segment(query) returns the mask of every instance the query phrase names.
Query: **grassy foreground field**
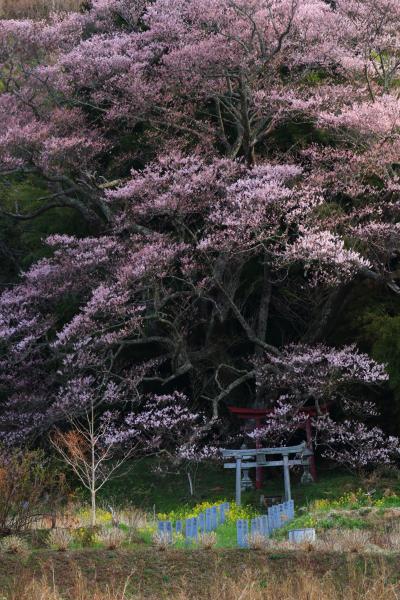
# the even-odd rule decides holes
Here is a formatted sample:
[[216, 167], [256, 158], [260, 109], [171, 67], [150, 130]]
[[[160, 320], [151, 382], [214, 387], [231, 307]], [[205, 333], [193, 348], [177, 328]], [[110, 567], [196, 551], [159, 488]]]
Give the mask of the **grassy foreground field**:
[[217, 551], [160, 551], [145, 548], [132, 551], [90, 551], [66, 553], [37, 552], [22, 563], [20, 559], [8, 557], [0, 564], [0, 586], [2, 597], [8, 600], [85, 600], [94, 598], [112, 600], [151, 598], [155, 600], [164, 598], [236, 600], [243, 599], [309, 600], [341, 598], [348, 600], [363, 598], [377, 600], [400, 597], [400, 553], [384, 557], [378, 555], [364, 556], [352, 553], [318, 552], [304, 550], [297, 552]]
[[[155, 515], [163, 513], [173, 520], [196, 509], [195, 504], [233, 499], [234, 479], [233, 474], [213, 465], [199, 469], [196, 496], [190, 499], [184, 473], [155, 473], [153, 460], [131, 464], [127, 472], [105, 489], [101, 499], [103, 507], [99, 514], [102, 526], [111, 527], [107, 506], [120, 507], [132, 506], [148, 520], [145, 528], [131, 531], [131, 536], [119, 549], [109, 550], [97, 542], [87, 547], [76, 542], [65, 551], [50, 550], [46, 541], [49, 531], [33, 530], [27, 550], [17, 555], [0, 552], [0, 600], [138, 600], [145, 599], [186, 600], [392, 600], [400, 598], [400, 478], [397, 470], [362, 480], [339, 471], [320, 469], [318, 483], [301, 486], [299, 473], [292, 476], [296, 515], [294, 521], [276, 532], [266, 546], [242, 551], [236, 548], [236, 527], [234, 518], [218, 528], [215, 547], [208, 549], [179, 545], [167, 548], [155, 545], [152, 536]], [[316, 527], [318, 542], [290, 548], [287, 541], [288, 527]], [[267, 495], [281, 495], [283, 487], [281, 473], [269, 473], [262, 492]], [[265, 511], [260, 506], [258, 492], [244, 494], [245, 511]], [[81, 518], [87, 511], [85, 498], [78, 493], [75, 499]], [[77, 532], [87, 532], [82, 526]]]

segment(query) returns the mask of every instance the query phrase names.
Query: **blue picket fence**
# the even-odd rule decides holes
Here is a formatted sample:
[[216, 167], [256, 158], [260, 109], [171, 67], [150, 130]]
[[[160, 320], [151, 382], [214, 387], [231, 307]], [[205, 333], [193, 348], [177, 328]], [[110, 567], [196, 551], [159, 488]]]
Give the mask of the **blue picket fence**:
[[207, 533], [216, 530], [219, 525], [225, 523], [226, 519], [226, 514], [229, 510], [230, 505], [228, 501], [221, 504], [210, 507], [196, 517], [189, 518], [184, 521], [179, 519], [173, 525], [172, 521], [158, 521], [157, 526], [157, 530], [159, 535], [163, 536], [168, 543], [173, 543], [173, 534], [180, 534], [184, 536], [188, 542], [197, 541], [199, 534]]
[[[226, 514], [229, 510], [229, 503], [227, 502], [220, 505], [216, 505], [207, 509], [196, 517], [188, 518], [184, 521], [179, 519], [173, 525], [172, 521], [159, 521], [157, 526], [159, 534], [163, 536], [166, 541], [171, 544], [173, 543], [174, 533], [184, 536], [188, 543], [196, 542], [201, 534], [215, 531], [219, 525], [225, 523], [226, 519]], [[249, 541], [252, 536], [259, 535], [265, 537], [269, 537], [275, 530], [280, 528], [290, 521], [294, 518], [294, 503], [292, 499], [291, 501], [281, 503], [268, 508], [268, 514], [263, 515], [253, 518], [250, 522], [246, 519], [240, 519], [236, 521], [237, 543], [238, 547], [243, 548], [249, 547]]]
[[283, 526], [294, 518], [294, 503], [292, 499], [290, 501], [275, 505], [268, 509], [268, 514], [251, 519], [249, 532], [249, 523], [247, 519], [240, 519], [236, 521], [237, 539], [237, 543], [238, 547], [243, 548], [249, 547], [249, 542], [252, 536], [259, 535], [265, 537], [269, 537], [273, 531]]

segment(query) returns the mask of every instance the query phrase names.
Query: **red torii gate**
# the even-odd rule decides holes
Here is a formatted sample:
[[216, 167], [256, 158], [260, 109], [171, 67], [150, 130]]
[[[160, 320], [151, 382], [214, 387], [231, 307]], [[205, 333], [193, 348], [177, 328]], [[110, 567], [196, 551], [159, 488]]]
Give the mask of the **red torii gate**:
[[[255, 420], [256, 428], [260, 427], [264, 418], [273, 411], [273, 408], [253, 408], [229, 406], [228, 408], [231, 414], [236, 415], [239, 419], [248, 420], [250, 419]], [[312, 429], [311, 418], [317, 415], [317, 410], [313, 407], [301, 408], [301, 412], [308, 414], [303, 425], [299, 425], [299, 428], [305, 429], [306, 434], [307, 446], [312, 451]], [[262, 487], [264, 472], [264, 467], [256, 467], [256, 489], [260, 489]], [[316, 464], [314, 455], [309, 457], [310, 467], [310, 472], [312, 477], [316, 482], [317, 476]], [[261, 443], [256, 439], [256, 448], [261, 448]], [[328, 407], [325, 405], [320, 408], [321, 410], [326, 412]]]

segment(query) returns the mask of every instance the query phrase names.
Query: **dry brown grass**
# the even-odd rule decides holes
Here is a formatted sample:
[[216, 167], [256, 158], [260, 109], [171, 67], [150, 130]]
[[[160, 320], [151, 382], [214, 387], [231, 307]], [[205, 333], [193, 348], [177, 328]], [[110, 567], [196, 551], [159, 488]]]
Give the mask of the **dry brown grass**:
[[29, 548], [27, 542], [22, 538], [18, 536], [14, 535], [10, 535], [10, 536], [3, 538], [1, 542], [0, 549], [1, 552], [6, 553], [18, 555], [25, 555], [29, 552]]
[[10, 594], [0, 598], [6, 600], [67, 600], [106, 600], [131, 600], [132, 596], [127, 596], [127, 588], [129, 584], [129, 578], [122, 587], [107, 586], [105, 589], [94, 588], [90, 586], [81, 573], [77, 573], [74, 585], [67, 595], [61, 595], [54, 580], [43, 577], [40, 580], [34, 579], [28, 582], [21, 582], [21, 586], [18, 585]]
[[134, 576], [127, 579], [125, 583], [119, 586], [111, 584], [101, 588], [96, 585], [90, 585], [78, 570], [72, 588], [64, 595], [60, 595], [53, 577], [20, 582], [10, 594], [3, 596], [7, 600], [170, 600], [320, 600], [398, 600], [400, 592], [400, 585], [391, 581], [386, 572], [383, 564], [378, 566], [374, 572], [367, 575], [365, 570], [357, 569], [356, 563], [352, 563], [339, 582], [329, 571], [321, 577], [308, 571], [296, 571], [277, 575], [266, 570], [261, 574], [249, 569], [243, 570], [235, 581], [222, 573], [212, 579], [212, 583], [208, 587], [200, 586], [193, 594], [193, 587], [189, 587], [184, 580], [176, 581], [175, 589], [167, 592], [160, 589], [156, 595], [146, 593], [146, 591], [135, 586]]
[[269, 540], [262, 535], [257, 533], [252, 535], [249, 538], [249, 547], [253, 550], [266, 550], [268, 547]]
[[51, 530], [48, 539], [48, 544], [50, 548], [54, 548], [59, 551], [66, 551], [72, 543], [73, 538], [69, 530], [56, 528]]
[[215, 547], [217, 542], [217, 536], [215, 532], [205, 532], [201, 534], [200, 535], [198, 539], [198, 544], [200, 548], [207, 550], [211, 549]]
[[165, 551], [169, 549], [170, 545], [169, 537], [167, 533], [162, 532], [158, 532], [153, 535], [153, 543], [155, 547], [159, 550]]
[[0, 18], [12, 19], [27, 18], [32, 18], [34, 19], [46, 17], [52, 12], [71, 11], [78, 11], [83, 3], [83, 0], [0, 0]]
[[131, 529], [136, 529], [145, 528], [149, 524], [149, 520], [146, 514], [143, 510], [134, 507], [130, 507], [123, 510], [116, 512], [116, 520], [120, 523], [125, 525]]
[[319, 533], [316, 540], [312, 542], [305, 542], [301, 544], [296, 544], [285, 539], [266, 538], [257, 535], [249, 540], [250, 548], [257, 550], [278, 551], [304, 551], [308, 552], [315, 551], [328, 553], [332, 552], [341, 553], [349, 553], [365, 555], [395, 552], [400, 552], [400, 527], [398, 523], [385, 530], [379, 529], [370, 529], [366, 530], [356, 529], [330, 529]]
[[127, 539], [127, 534], [122, 530], [113, 526], [112, 528], [102, 528], [100, 532], [97, 535], [97, 540], [104, 544], [105, 548], [109, 550], [115, 550], [116, 548], [120, 548]]
[[[399, 598], [400, 586], [388, 583], [383, 573], [374, 578], [370, 578], [353, 570], [347, 583], [340, 585], [329, 573], [324, 577], [318, 577], [309, 573], [292, 573], [287, 576], [279, 577], [273, 575], [262, 580], [255, 579], [251, 572], [245, 572], [240, 582], [234, 582], [224, 577], [212, 587], [209, 596], [210, 600], [363, 600], [394, 600]], [[181, 594], [175, 596], [176, 600], [187, 600], [189, 597], [184, 589]]]

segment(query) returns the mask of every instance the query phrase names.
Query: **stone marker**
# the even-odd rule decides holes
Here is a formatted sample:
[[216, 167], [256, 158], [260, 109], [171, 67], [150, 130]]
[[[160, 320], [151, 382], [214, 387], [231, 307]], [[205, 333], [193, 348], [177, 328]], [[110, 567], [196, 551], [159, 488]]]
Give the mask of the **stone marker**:
[[316, 533], [314, 528], [307, 528], [303, 529], [299, 529], [291, 530], [288, 533], [288, 538], [290, 542], [297, 543], [308, 542], [312, 542], [316, 540]]

